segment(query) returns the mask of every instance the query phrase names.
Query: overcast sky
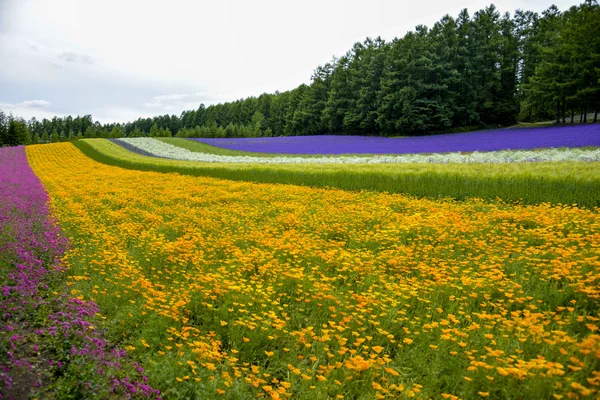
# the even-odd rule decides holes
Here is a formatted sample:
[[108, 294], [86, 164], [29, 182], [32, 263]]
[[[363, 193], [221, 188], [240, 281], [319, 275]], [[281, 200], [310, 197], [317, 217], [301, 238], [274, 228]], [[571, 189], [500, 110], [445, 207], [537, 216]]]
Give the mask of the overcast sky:
[[[223, 0], [219, 1], [185, 0], [156, 1], [146, 0], [0, 0], [0, 109], [26, 118], [89, 114], [102, 122], [122, 122], [165, 113], [174, 114], [197, 107], [200, 103], [211, 104], [269, 92], [288, 90], [308, 81], [315, 67], [345, 53], [355, 42], [379, 35], [387, 41], [402, 35], [419, 23], [430, 26], [447, 13], [455, 17], [462, 8], [468, 8], [471, 14], [489, 4], [490, 0], [434, 0], [422, 1], [376, 0], [363, 1], [345, 0]], [[550, 0], [499, 0], [494, 2], [502, 13], [520, 8], [540, 12], [551, 5]], [[557, 0], [555, 4], [562, 10], [578, 2]]]

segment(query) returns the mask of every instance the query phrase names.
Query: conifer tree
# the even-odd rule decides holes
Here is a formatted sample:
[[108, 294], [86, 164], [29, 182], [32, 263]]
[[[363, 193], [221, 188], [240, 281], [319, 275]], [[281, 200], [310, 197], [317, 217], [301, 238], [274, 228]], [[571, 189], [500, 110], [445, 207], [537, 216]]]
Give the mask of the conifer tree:
[[54, 129], [51, 134], [50, 139], [51, 143], [56, 143], [60, 141], [60, 137], [57, 130], [55, 129]]

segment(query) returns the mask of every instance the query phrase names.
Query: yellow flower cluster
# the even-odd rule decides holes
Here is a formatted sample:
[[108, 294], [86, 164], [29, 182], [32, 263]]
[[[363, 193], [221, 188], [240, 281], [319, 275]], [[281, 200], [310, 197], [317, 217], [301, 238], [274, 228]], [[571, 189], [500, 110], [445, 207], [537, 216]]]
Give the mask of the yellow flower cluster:
[[486, 397], [549, 398], [581, 398], [597, 396], [600, 385], [600, 312], [600, 211], [567, 206], [524, 206], [474, 200], [461, 202], [428, 200], [371, 192], [352, 192], [285, 185], [261, 184], [120, 169], [91, 161], [69, 143], [27, 147], [29, 161], [51, 195], [53, 210], [73, 245], [63, 261], [69, 266], [69, 285], [101, 306], [109, 334], [121, 340], [133, 356], [144, 363], [152, 383], [170, 397], [205, 396], [291, 398], [422, 397], [467, 398]]

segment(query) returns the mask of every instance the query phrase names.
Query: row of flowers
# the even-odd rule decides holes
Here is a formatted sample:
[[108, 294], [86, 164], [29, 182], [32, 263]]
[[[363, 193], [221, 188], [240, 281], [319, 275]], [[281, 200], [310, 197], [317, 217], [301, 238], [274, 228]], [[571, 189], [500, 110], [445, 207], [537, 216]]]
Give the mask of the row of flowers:
[[141, 367], [134, 363], [124, 363], [125, 351], [110, 345], [96, 327], [95, 321], [100, 310], [96, 304], [67, 294], [64, 283], [65, 269], [60, 262], [70, 244], [50, 214], [47, 193], [29, 165], [24, 146], [0, 149], [0, 362], [0, 398], [22, 398], [49, 392], [58, 397], [80, 398], [137, 397], [158, 397], [159, 393], [147, 384]]
[[146, 155], [149, 153], [157, 157], [179, 160], [207, 162], [240, 163], [291, 164], [307, 163], [330, 164], [352, 164], [367, 163], [371, 164], [392, 163], [508, 163], [554, 161], [600, 161], [600, 149], [586, 149], [574, 148], [562, 150], [558, 149], [529, 150], [463, 153], [459, 152], [440, 154], [375, 155], [371, 156], [332, 156], [310, 157], [277, 156], [273, 157], [227, 156], [195, 152], [151, 138], [123, 138], [115, 141], [129, 149], [133, 148]]
[[94, 161], [69, 143], [27, 147], [30, 162], [54, 201], [56, 215], [68, 230], [72, 245], [67, 260], [72, 271], [71, 288], [106, 309], [106, 325], [115, 337], [122, 337], [129, 355], [146, 361], [147, 376], [169, 399], [368, 399], [446, 399], [509, 398], [532, 399], [589, 399], [598, 397], [600, 348], [598, 304], [600, 297], [600, 235], [598, 210], [546, 204], [531, 206], [502, 202], [435, 200], [369, 191], [349, 191], [278, 184], [266, 184], [117, 168]]

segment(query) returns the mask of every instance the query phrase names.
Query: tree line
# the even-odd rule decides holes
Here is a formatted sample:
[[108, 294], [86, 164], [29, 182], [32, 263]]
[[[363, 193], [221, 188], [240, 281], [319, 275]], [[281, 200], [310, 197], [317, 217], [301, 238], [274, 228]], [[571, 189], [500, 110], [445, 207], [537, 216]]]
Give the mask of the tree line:
[[344, 55], [316, 68], [309, 83], [288, 91], [262, 95], [185, 111], [179, 115], [163, 115], [121, 124], [102, 124], [93, 121], [91, 115], [26, 121], [3, 115], [0, 125], [1, 143], [62, 141], [84, 137], [161, 136], [198, 137], [244, 137], [329, 134], [392, 135], [413, 135], [474, 129], [479, 127], [508, 126], [518, 121], [588, 122], [587, 114], [593, 112], [593, 122], [597, 122], [597, 112], [600, 107], [600, 8], [596, 0], [588, 0], [563, 12], [552, 6], [540, 14], [522, 10], [501, 14], [493, 4], [471, 15], [464, 9], [456, 18], [446, 15], [430, 28], [420, 25], [403, 37], [387, 42], [378, 37], [357, 43]]

